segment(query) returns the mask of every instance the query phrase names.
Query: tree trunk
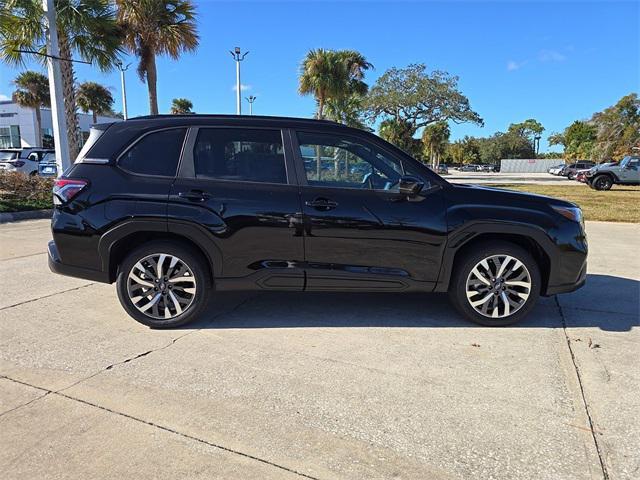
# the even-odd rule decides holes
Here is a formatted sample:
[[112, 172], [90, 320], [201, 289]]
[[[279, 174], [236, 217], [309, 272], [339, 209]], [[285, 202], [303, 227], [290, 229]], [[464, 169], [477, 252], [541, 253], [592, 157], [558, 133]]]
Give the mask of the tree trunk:
[[[64, 112], [67, 124], [67, 136], [69, 147], [69, 157], [71, 162], [74, 162], [80, 150], [81, 142], [79, 134], [79, 127], [77, 113], [77, 108], [74, 83], [75, 81], [72, 61], [60, 61], [60, 66], [63, 86], [64, 108]], [[71, 50], [67, 38], [60, 29], [58, 38], [60, 57], [64, 59], [71, 59]]]
[[157, 87], [157, 71], [156, 66], [155, 53], [149, 53], [148, 61], [146, 67], [146, 76], [148, 87], [149, 105], [150, 115], [158, 115]]
[[38, 104], [35, 108], [36, 124], [36, 134], [35, 139], [37, 148], [38, 147], [42, 147], [43, 145], [42, 136], [41, 109], [39, 105]]
[[97, 114], [95, 110], [92, 111], [93, 124], [96, 124], [98, 120], [97, 119]]

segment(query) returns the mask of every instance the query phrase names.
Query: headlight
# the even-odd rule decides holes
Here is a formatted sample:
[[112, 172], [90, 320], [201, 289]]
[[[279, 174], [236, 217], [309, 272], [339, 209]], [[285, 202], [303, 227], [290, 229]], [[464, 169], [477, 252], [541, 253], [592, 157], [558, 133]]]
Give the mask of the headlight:
[[583, 224], [583, 215], [581, 209], [578, 207], [571, 207], [555, 206], [551, 206], [554, 210], [566, 218], [572, 221], [579, 222], [577, 223]]

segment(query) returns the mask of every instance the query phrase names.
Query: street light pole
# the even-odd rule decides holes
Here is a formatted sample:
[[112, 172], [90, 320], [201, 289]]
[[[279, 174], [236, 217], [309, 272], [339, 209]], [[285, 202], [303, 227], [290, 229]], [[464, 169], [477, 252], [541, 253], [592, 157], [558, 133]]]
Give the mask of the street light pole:
[[47, 65], [49, 82], [53, 131], [55, 146], [57, 152], [56, 156], [57, 173], [60, 177], [71, 165], [70, 155], [67, 132], [67, 124], [65, 114], [61, 72], [59, 62], [62, 61], [59, 56], [58, 37], [57, 33], [56, 14], [54, 4], [54, 0], [43, 0], [43, 6], [48, 33], [46, 37]]
[[241, 116], [241, 92], [240, 69], [240, 62], [243, 61], [246, 56], [249, 52], [248, 51], [241, 55], [241, 51], [240, 47], [235, 47], [234, 51], [229, 51], [236, 62], [236, 113]]
[[124, 120], [128, 119], [126, 92], [125, 75], [125, 71], [129, 68], [130, 64], [124, 66], [122, 62], [119, 61], [117, 64], [118, 69], [120, 70], [121, 80], [122, 96], [123, 108], [123, 112]]
[[250, 97], [246, 97], [247, 102], [248, 100], [249, 106], [249, 114], [252, 115], [253, 115], [253, 104], [257, 97], [253, 95], [248, 96]]

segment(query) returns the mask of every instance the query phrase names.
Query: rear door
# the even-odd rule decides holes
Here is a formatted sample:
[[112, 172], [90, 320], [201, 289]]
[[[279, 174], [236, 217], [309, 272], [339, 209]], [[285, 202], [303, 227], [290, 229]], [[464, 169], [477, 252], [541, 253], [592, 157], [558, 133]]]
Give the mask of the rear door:
[[[335, 133], [299, 131], [292, 136], [293, 149], [297, 154], [297, 170], [302, 173], [300, 180], [302, 205], [305, 221], [305, 257], [307, 269], [307, 290], [341, 289], [392, 290], [405, 290], [414, 282], [421, 282], [427, 290], [432, 282], [436, 282], [446, 237], [446, 219], [444, 199], [439, 185], [432, 183], [429, 189], [430, 179], [435, 181], [435, 175], [422, 170], [363, 138], [347, 135], [336, 129]], [[412, 199], [399, 194], [398, 181], [403, 174], [421, 177], [425, 185], [424, 194]]]
[[178, 175], [171, 189], [168, 212], [170, 229], [180, 230], [180, 222], [186, 222], [206, 231], [219, 253], [215, 267], [217, 287], [225, 289], [252, 289], [255, 283], [264, 288], [303, 289], [304, 271], [300, 265], [304, 258], [299, 194], [289, 152], [285, 151], [282, 130], [275, 128], [231, 127], [203, 126], [190, 129]]

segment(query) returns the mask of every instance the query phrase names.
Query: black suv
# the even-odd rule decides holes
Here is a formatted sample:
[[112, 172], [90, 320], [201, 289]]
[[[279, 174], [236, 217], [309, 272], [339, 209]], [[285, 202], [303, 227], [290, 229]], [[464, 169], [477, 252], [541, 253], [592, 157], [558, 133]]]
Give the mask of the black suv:
[[54, 272], [117, 285], [117, 292], [122, 305], [133, 318], [151, 327], [173, 327], [197, 319], [214, 291], [245, 290], [419, 292], [448, 292], [456, 308], [469, 319], [484, 325], [505, 325], [520, 320], [531, 310], [539, 296], [574, 291], [585, 282], [587, 246], [581, 212], [574, 204], [556, 199], [489, 188], [450, 184], [419, 162], [373, 134], [326, 121], [274, 117], [193, 115], [145, 117], [94, 127], [77, 161], [54, 186], [53, 241], [49, 243], [49, 266]]

